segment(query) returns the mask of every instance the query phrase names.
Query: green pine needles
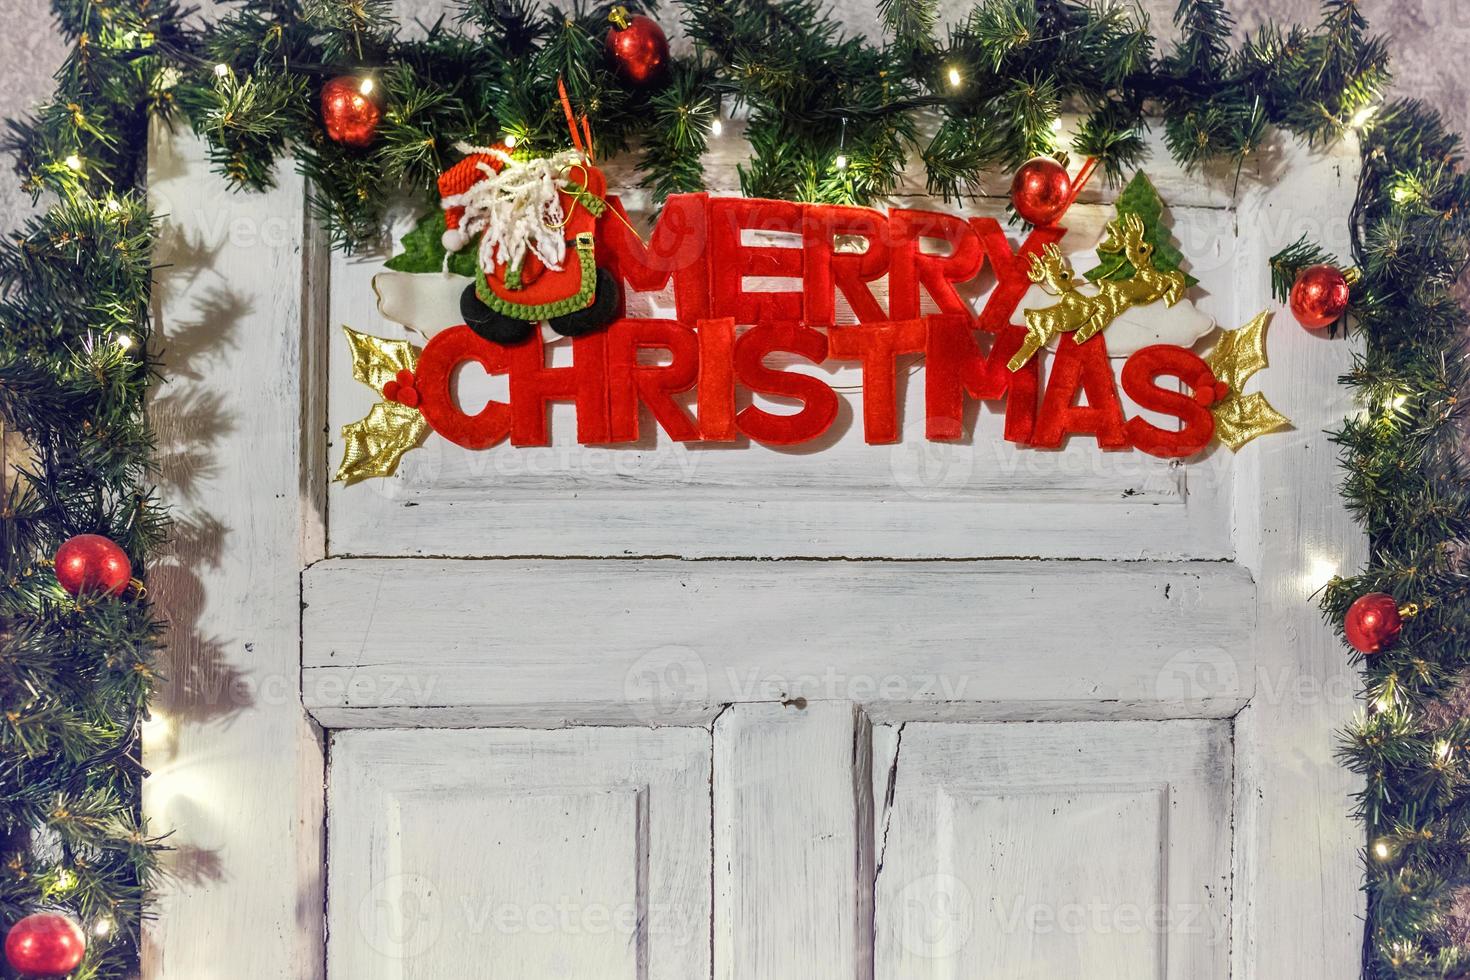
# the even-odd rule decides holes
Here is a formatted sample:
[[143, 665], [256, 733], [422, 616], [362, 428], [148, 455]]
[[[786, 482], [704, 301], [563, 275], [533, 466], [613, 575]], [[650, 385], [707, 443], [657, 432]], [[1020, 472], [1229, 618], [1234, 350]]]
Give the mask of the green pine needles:
[[[142, 201], [148, 123], [184, 119], [206, 140], [223, 179], [245, 191], [269, 187], [286, 157], [310, 180], [312, 209], [340, 248], [382, 244], [393, 208], [432, 208], [437, 174], [458, 159], [454, 143], [514, 136], [531, 151], [565, 145], [557, 79], [591, 121], [601, 153], [630, 152], [653, 199], [704, 188], [704, 159], [716, 124], [742, 129], [753, 151], [739, 173], [745, 193], [833, 203], [881, 203], [919, 160], [930, 192], [952, 199], [978, 194], [987, 173], [1006, 172], [1036, 153], [1093, 157], [1115, 185], [1144, 163], [1144, 129], [1158, 118], [1169, 150], [1185, 167], [1239, 166], [1275, 128], [1323, 142], [1365, 123], [1363, 176], [1354, 217], [1354, 318], [1369, 344], [1348, 378], [1366, 408], [1337, 431], [1345, 469], [1344, 495], [1373, 540], [1370, 565], [1327, 589], [1322, 608], [1336, 625], [1354, 597], [1376, 589], [1419, 607], [1397, 647], [1364, 663], [1366, 713], [1342, 741], [1344, 762], [1361, 775], [1369, 914], [1363, 974], [1371, 980], [1465, 977], [1470, 955], [1453, 944], [1446, 913], [1468, 881], [1470, 725], [1441, 704], [1470, 663], [1470, 585], [1462, 543], [1470, 534], [1463, 432], [1466, 316], [1452, 291], [1470, 256], [1470, 180], [1462, 171], [1459, 141], [1422, 105], [1395, 104], [1370, 117], [1388, 80], [1387, 54], [1352, 0], [1326, 0], [1316, 28], [1265, 26], [1239, 42], [1223, 0], [1181, 0], [1176, 15], [1181, 40], [1161, 51], [1136, 5], [1115, 0], [981, 0], [942, 35], [936, 0], [878, 0], [873, 38], [845, 35], [818, 0], [683, 0], [663, 21], [687, 37], [662, 88], [628, 88], [601, 55], [610, 3], [545, 6], [525, 0], [460, 0], [457, 15], [403, 29], [384, 0], [245, 0], [208, 25], [191, 23], [171, 0], [53, 0], [60, 28], [73, 45], [53, 100], [8, 131], [21, 185], [52, 203], [0, 247], [0, 415], [32, 452], [0, 516], [5, 582], [0, 612], [0, 926], [38, 909], [63, 909], [88, 929], [91, 947], [77, 979], [110, 980], [131, 975], [159, 846], [139, 816], [139, 730], [154, 688], [161, 629], [144, 594], [74, 599], [58, 589], [48, 558], [73, 533], [100, 532], [120, 542], [143, 572], [169, 530], [152, 492], [154, 441], [143, 406], [157, 375], [148, 321], [153, 221]], [[363, 150], [328, 140], [316, 111], [322, 85], [340, 74], [373, 76], [386, 105], [378, 140]], [[1306, 240], [1275, 257], [1272, 280], [1282, 295], [1301, 266], [1333, 259]], [[1124, 194], [1119, 209], [1155, 217], [1157, 198], [1141, 185]], [[412, 261], [432, 261], [439, 243], [427, 226], [405, 243]], [[1055, 123], [1064, 109], [1082, 121], [1065, 139]]]
[[142, 196], [149, 119], [170, 118], [180, 70], [194, 45], [176, 7], [166, 2], [102, 6], [80, 1], [56, 5], [63, 32], [74, 43], [53, 99], [27, 120], [11, 123], [9, 142], [23, 186], [54, 201], [49, 208], [0, 242], [0, 419], [29, 448], [13, 488], [5, 491], [0, 519], [0, 557], [6, 579], [0, 593], [0, 929], [35, 910], [63, 910], [87, 933], [90, 950], [75, 979], [121, 978], [135, 973], [141, 921], [146, 913], [160, 846], [141, 819], [141, 727], [155, 688], [162, 630], [144, 593], [70, 596], [59, 587], [49, 558], [66, 538], [79, 533], [100, 533], [124, 547], [140, 574], [166, 541], [169, 520], [152, 493], [155, 445], [144, 402], [158, 376], [148, 340], [154, 225]]

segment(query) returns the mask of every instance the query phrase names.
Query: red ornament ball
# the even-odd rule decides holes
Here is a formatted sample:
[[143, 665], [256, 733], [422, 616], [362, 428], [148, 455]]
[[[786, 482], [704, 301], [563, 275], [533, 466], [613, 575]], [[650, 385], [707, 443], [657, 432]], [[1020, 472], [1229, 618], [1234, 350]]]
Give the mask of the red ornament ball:
[[608, 58], [619, 75], [628, 83], [640, 87], [650, 85], [662, 80], [667, 68], [670, 53], [668, 40], [662, 28], [652, 19], [643, 15], [631, 15], [623, 6], [615, 6], [608, 16], [614, 27], [607, 34], [605, 44]]
[[377, 83], [370, 77], [340, 76], [330, 80], [323, 86], [321, 98], [321, 114], [328, 137], [337, 143], [360, 148], [369, 146], [376, 138], [383, 113]]
[[1331, 265], [1321, 264], [1304, 268], [1298, 275], [1290, 293], [1290, 307], [1299, 324], [1308, 329], [1320, 329], [1337, 321], [1346, 311], [1349, 304], [1350, 290], [1347, 278], [1343, 272]]
[[1038, 156], [1028, 161], [1019, 168], [1013, 179], [1010, 191], [1012, 204], [1018, 214], [1031, 225], [1044, 226], [1051, 225], [1062, 216], [1068, 206], [1073, 184], [1065, 168], [1054, 159]]
[[1369, 593], [1358, 598], [1350, 607], [1345, 620], [1345, 630], [1348, 641], [1355, 649], [1364, 654], [1374, 654], [1393, 646], [1397, 641], [1402, 625], [1402, 619], [1397, 602], [1393, 597], [1383, 593]]
[[74, 596], [84, 592], [101, 592], [119, 595], [125, 591], [132, 577], [131, 563], [122, 548], [108, 538], [94, 534], [81, 534], [69, 539], [57, 550], [54, 561], [57, 579], [62, 588]]
[[79, 926], [67, 916], [56, 913], [36, 913], [21, 919], [10, 928], [5, 941], [5, 955], [10, 968], [22, 976], [41, 978], [63, 977], [75, 970], [83, 959], [86, 947], [85, 937]]

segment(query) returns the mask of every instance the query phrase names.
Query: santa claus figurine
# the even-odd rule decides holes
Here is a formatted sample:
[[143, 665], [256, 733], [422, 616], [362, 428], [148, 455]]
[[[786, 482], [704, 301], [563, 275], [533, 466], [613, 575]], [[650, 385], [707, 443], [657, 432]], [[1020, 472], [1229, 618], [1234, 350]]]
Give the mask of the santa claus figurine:
[[548, 156], [533, 156], [502, 145], [478, 147], [460, 143], [457, 147], [466, 157], [439, 177], [438, 187], [445, 216], [444, 248], [453, 253], [477, 243], [476, 279], [461, 296], [461, 311], [468, 326], [485, 339], [508, 346], [526, 339], [544, 319], [562, 336], [581, 336], [606, 326], [619, 314], [620, 290], [616, 280], [596, 263], [597, 222], [608, 212], [606, 179], [582, 146]]

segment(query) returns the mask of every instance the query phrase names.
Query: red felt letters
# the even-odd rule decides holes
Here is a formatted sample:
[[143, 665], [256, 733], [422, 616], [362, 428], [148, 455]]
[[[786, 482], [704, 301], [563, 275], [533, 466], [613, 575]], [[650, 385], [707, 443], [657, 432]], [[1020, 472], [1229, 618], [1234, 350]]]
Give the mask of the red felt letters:
[[[1103, 333], [1080, 345], [1064, 333], [1052, 354], [1034, 357], [1016, 373], [1006, 367], [1026, 336], [1010, 320], [1028, 287], [1029, 257], [1063, 236], [1061, 228], [1035, 228], [1017, 249], [994, 219], [965, 219], [936, 212], [813, 205], [692, 194], [671, 196], [646, 244], [618, 216], [627, 217], [616, 197], [600, 229], [596, 260], [625, 286], [624, 315], [605, 331], [573, 340], [570, 365], [550, 367], [540, 334], [509, 348], [482, 339], [462, 325], [439, 332], [424, 348], [411, 385], [428, 425], [458, 445], [481, 450], [508, 438], [517, 447], [549, 444], [548, 408], [553, 401], [574, 403], [580, 443], [621, 445], [645, 438], [644, 417], [676, 441], [729, 442], [744, 438], [781, 447], [808, 442], [827, 433], [839, 415], [839, 395], [819, 373], [773, 366], [772, 354], [811, 362], [855, 362], [862, 381], [862, 427], [868, 443], [891, 443], [900, 439], [905, 366], [923, 358], [924, 431], [929, 440], [965, 439], [966, 400], [985, 401], [1004, 414], [1004, 438], [1016, 444], [1054, 450], [1071, 437], [1090, 437], [1106, 450], [1132, 447], [1155, 456], [1182, 457], [1200, 452], [1214, 436], [1210, 406], [1225, 395], [1206, 362], [1184, 348], [1158, 345], [1131, 354], [1116, 379]], [[462, 411], [453, 392], [457, 368], [472, 361], [492, 375], [508, 375], [509, 403], [492, 401], [473, 416]], [[675, 315], [667, 319], [627, 316], [627, 292], [672, 294]], [[755, 395], [792, 406], [788, 412], [749, 402]], [[971, 299], [989, 286], [994, 283], [978, 316], [972, 313]], [[1118, 382], [1124, 396], [1151, 417], [1127, 415]]]

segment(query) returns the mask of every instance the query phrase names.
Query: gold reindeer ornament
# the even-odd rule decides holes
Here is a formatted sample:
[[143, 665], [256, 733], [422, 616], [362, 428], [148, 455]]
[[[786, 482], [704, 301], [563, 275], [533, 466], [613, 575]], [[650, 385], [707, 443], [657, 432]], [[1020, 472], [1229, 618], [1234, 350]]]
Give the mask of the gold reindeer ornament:
[[1028, 336], [1007, 367], [1013, 372], [1019, 370], [1044, 346], [1060, 333], [1072, 333], [1074, 342], [1083, 343], [1104, 330], [1130, 307], [1146, 305], [1161, 300], [1171, 307], [1182, 298], [1188, 282], [1180, 271], [1161, 272], [1153, 266], [1153, 245], [1144, 239], [1146, 230], [1143, 221], [1134, 214], [1110, 221], [1097, 251], [1124, 255], [1135, 272], [1129, 279], [1100, 281], [1095, 294], [1080, 293], [1075, 272], [1056, 244], [1047, 245], [1039, 255], [1032, 255], [1028, 278], [1059, 298], [1057, 303], [1049, 307], [1023, 310]]

